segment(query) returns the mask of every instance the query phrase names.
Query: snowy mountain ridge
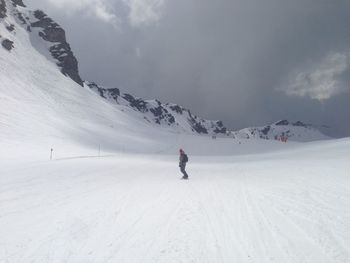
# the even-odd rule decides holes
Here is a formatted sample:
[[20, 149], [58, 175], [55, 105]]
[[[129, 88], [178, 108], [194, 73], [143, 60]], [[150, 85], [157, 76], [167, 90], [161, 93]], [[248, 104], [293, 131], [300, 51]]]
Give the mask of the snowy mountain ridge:
[[[64, 29], [49, 17], [42, 10], [31, 11], [26, 8], [22, 1], [8, 1], [2, 0], [2, 4], [1, 13], [7, 15], [12, 14], [20, 25], [25, 28], [30, 36], [34, 47], [49, 60], [55, 63], [63, 74], [71, 79], [81, 86], [84, 86], [84, 82], [79, 74], [78, 61], [74, 55], [68, 42], [67, 43]], [[87, 86], [99, 95], [113, 104], [120, 103], [144, 115], [144, 119], [149, 122], [159, 125], [169, 127], [177, 131], [188, 132], [202, 134], [226, 134], [226, 129], [221, 121], [213, 121], [200, 118], [181, 106], [174, 104], [166, 104], [162, 103], [157, 100], [145, 100], [126, 94], [116, 95], [121, 92], [116, 89], [111, 89], [103, 88], [94, 83], [86, 82]], [[7, 48], [10, 52], [15, 46], [15, 37], [11, 43], [11, 48]], [[11, 5], [10, 9], [6, 8], [6, 4]], [[15, 25], [11, 24], [11, 25], [15, 32]], [[2, 42], [8, 45], [7, 40]]]
[[142, 113], [145, 120], [161, 125], [166, 125], [178, 130], [195, 132], [199, 134], [225, 134], [227, 130], [221, 121], [211, 121], [203, 119], [191, 113], [191, 111], [176, 104], [172, 104], [168, 103], [164, 104], [157, 100], [145, 100], [126, 93], [121, 93], [119, 89], [115, 88], [110, 89], [99, 86], [95, 83], [86, 82], [87, 85], [94, 91], [102, 97], [114, 104], [118, 104], [127, 106], [138, 112]]
[[285, 120], [281, 120], [272, 124], [260, 127], [253, 127], [247, 128], [237, 131], [230, 132], [231, 135], [237, 138], [245, 138], [247, 139], [252, 138], [257, 139], [276, 140], [285, 141], [289, 140], [303, 142], [309, 141], [331, 139], [322, 133], [316, 128], [310, 124], [306, 124], [300, 121], [292, 122]]
[[[4, 54], [1, 59], [10, 64], [9, 68], [5, 66], [1, 72], [4, 81], [9, 77], [9, 82], [3, 81], [3, 92], [0, 88], [0, 97], [12, 97], [8, 94], [10, 88], [6, 83], [19, 83], [24, 87], [16, 86], [16, 96], [20, 95], [22, 91], [28, 92], [28, 88], [23, 88], [27, 85], [33, 85], [33, 79], [40, 84], [35, 85], [29, 95], [33, 99], [40, 99], [39, 93], [38, 86], [43, 86], [42, 90], [45, 94], [45, 98], [51, 97], [53, 92], [57, 93], [61, 99], [66, 93], [67, 102], [72, 100], [69, 94], [74, 86], [74, 92], [84, 97], [88, 89], [119, 111], [125, 112], [142, 122], [152, 125], [156, 128], [160, 127], [169, 131], [182, 132], [193, 134], [204, 134], [225, 136], [229, 135], [240, 138], [271, 139], [285, 137], [291, 140], [300, 141], [308, 141], [324, 139], [328, 138], [311, 126], [300, 123], [291, 124], [286, 121], [262, 127], [247, 128], [239, 131], [229, 131], [221, 121], [206, 120], [194, 115], [191, 111], [176, 104], [164, 103], [157, 100], [145, 100], [126, 93], [122, 93], [118, 88], [108, 88], [102, 87], [95, 83], [82, 80], [79, 73], [78, 61], [74, 55], [66, 38], [64, 29], [40, 10], [32, 11], [25, 7], [21, 0], [0, 0], [0, 41], [3, 47]], [[18, 75], [24, 76], [24, 70], [28, 73], [27, 82], [22, 84]], [[65, 78], [54, 72], [53, 66], [59, 69]], [[63, 104], [66, 102], [52, 97], [53, 101]], [[36, 53], [40, 54], [48, 63], [42, 61]], [[71, 80], [75, 81], [69, 85], [63, 83]], [[41, 73], [50, 68], [49, 73]], [[28, 69], [33, 70], [30, 75]], [[102, 106], [99, 101], [98, 107]], [[63, 84], [65, 89], [61, 90]], [[51, 108], [55, 104], [51, 103]]]

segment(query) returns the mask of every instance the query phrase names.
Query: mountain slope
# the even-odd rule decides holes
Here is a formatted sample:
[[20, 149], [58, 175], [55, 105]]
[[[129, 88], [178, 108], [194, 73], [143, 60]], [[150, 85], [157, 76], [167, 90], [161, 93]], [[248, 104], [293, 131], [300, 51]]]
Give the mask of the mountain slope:
[[[95, 153], [100, 146], [106, 153], [120, 151], [147, 152], [158, 152], [170, 149], [175, 150], [181, 146], [180, 134], [196, 135], [201, 134], [226, 134], [227, 130], [220, 121], [210, 121], [199, 118], [188, 110], [175, 104], [165, 104], [155, 100], [144, 100], [122, 92], [118, 89], [109, 89], [82, 80], [79, 74], [78, 62], [66, 40], [64, 30], [56, 23], [41, 11], [32, 11], [27, 9], [20, 0], [0, 0], [0, 41], [2, 45], [0, 49], [0, 136], [5, 147], [1, 147], [2, 157], [11, 148], [16, 156], [20, 152], [24, 154], [31, 154], [28, 150], [37, 147], [39, 152], [46, 152], [50, 147], [59, 148], [62, 155], [68, 155], [73, 151], [76, 155], [83, 148]], [[215, 148], [217, 144], [205, 140], [208, 144], [202, 148], [197, 146], [192, 149], [199, 153], [197, 149], [218, 151], [223, 148], [228, 149], [232, 146], [230, 142], [218, 140], [219, 147]], [[194, 137], [190, 140], [201, 140]]]
[[277, 122], [270, 125], [259, 127], [252, 127], [233, 132], [230, 134], [236, 138], [245, 138], [247, 139], [252, 138], [256, 139], [277, 140], [288, 141], [286, 140], [303, 142], [321, 140], [329, 139], [331, 138], [323, 134], [317, 129], [311, 125], [302, 123], [301, 121], [291, 122], [287, 120], [282, 120]]
[[[13, 42], [13, 48], [10, 50], [0, 47], [0, 136], [2, 144], [1, 151], [5, 154], [12, 149], [16, 155], [21, 154], [30, 154], [36, 147], [46, 151], [50, 147], [59, 148], [62, 152], [64, 147], [67, 154], [73, 149], [76, 155], [81, 148], [92, 149], [97, 149], [99, 144], [106, 151], [121, 151], [124, 147], [130, 150], [140, 151], [148, 145], [155, 150], [166, 146], [162, 139], [166, 134], [137, 116], [124, 113], [121, 106], [111, 105], [93, 92], [86, 86], [82, 87], [61, 73], [52, 59], [48, 60], [51, 55], [48, 48], [53, 44], [42, 39], [31, 26], [31, 32], [28, 31], [29, 22], [25, 25], [19, 17], [23, 17], [27, 21], [30, 21], [32, 13], [22, 6], [13, 6], [11, 1], [6, 0], [6, 17], [1, 19], [0, 24], [1, 40], [8, 39]], [[7, 30], [10, 26], [15, 30]]]
[[[9, 21], [14, 17], [17, 24], [26, 29], [27, 33], [29, 34], [32, 46], [49, 60], [56, 64], [62, 73], [74, 81], [81, 86], [85, 85], [79, 74], [78, 61], [74, 55], [66, 39], [65, 32], [60, 26], [43, 12], [39, 10], [31, 11], [25, 8], [22, 2], [14, 1], [4, 0], [4, 4], [8, 5], [3, 8], [3, 12], [7, 17], [2, 24], [10, 24], [15, 32], [15, 24]], [[173, 130], [187, 132], [202, 134], [225, 134], [226, 129], [221, 121], [210, 121], [197, 117], [188, 110], [176, 105], [164, 104], [156, 100], [150, 101], [146, 101], [140, 98], [136, 98], [129, 94], [122, 94], [123, 105], [128, 106], [132, 109], [144, 115], [144, 119], [159, 126], [171, 127]], [[116, 89], [108, 89], [99, 87], [96, 83], [87, 83], [87, 85], [103, 98], [107, 98], [114, 104], [119, 103], [115, 95]], [[7, 50], [11, 51], [15, 46], [16, 35], [12, 35], [13, 41], [9, 40], [5, 40], [4, 45], [13, 47]]]
[[164, 104], [157, 100], [144, 100], [125, 93], [121, 93], [119, 89], [115, 88], [111, 89], [101, 87], [94, 83], [86, 83], [89, 87], [102, 97], [114, 104], [118, 104], [128, 106], [134, 110], [141, 113], [147, 121], [155, 123], [159, 125], [163, 125], [172, 127], [172, 129], [180, 131], [191, 131], [200, 134], [225, 134], [227, 130], [221, 121], [211, 121], [205, 120], [193, 114], [187, 109], [175, 104]]

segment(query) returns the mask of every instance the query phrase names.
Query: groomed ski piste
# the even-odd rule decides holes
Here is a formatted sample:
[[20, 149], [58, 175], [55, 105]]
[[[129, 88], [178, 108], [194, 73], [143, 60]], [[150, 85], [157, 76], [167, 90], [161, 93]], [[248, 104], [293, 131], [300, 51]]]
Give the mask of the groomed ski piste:
[[[185, 262], [345, 262], [349, 262], [350, 256], [350, 177], [349, 173], [350, 143], [348, 139], [301, 144], [248, 141], [240, 144], [220, 138], [214, 142], [209, 139], [182, 136], [181, 145], [187, 145], [190, 159], [187, 170], [190, 176], [189, 181], [179, 180], [181, 175], [177, 166], [177, 145], [165, 152], [155, 153], [153, 148], [147, 153], [110, 153], [106, 156], [89, 155], [54, 159], [49, 161], [48, 156], [2, 161], [0, 167], [0, 262]], [[226, 147], [225, 155], [219, 155], [223, 144], [232, 148], [230, 153]], [[203, 144], [209, 147], [202, 151]]]
[[[82, 87], [60, 73], [56, 65], [48, 59], [39, 41], [28, 34], [23, 27], [9, 17], [16, 29], [16, 34], [7, 32], [0, 23], [2, 36], [15, 40], [12, 52], [0, 48], [0, 263], [46, 263], [50, 262], [89, 263], [181, 263], [251, 262], [256, 263], [278, 262], [301, 263], [345, 263], [350, 261], [350, 139], [326, 140], [303, 143], [290, 141], [286, 143], [270, 140], [219, 137], [214, 140], [209, 136], [199, 136], [192, 133], [154, 125], [146, 122], [141, 115], [121, 105], [111, 105], [86, 87]], [[178, 148], [183, 148], [190, 158], [187, 167], [190, 180], [182, 181], [178, 165]], [[50, 161], [51, 148], [54, 153]]]

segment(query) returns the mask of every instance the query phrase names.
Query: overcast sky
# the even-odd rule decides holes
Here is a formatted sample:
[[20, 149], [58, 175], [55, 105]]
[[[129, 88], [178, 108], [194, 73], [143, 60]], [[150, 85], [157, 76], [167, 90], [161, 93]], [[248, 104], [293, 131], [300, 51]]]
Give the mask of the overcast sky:
[[80, 71], [83, 78], [110, 87], [117, 87], [124, 91], [147, 99], [156, 98], [164, 102], [172, 102], [185, 106], [201, 117], [212, 119], [221, 119], [228, 127], [236, 129], [251, 126], [263, 125], [282, 119], [299, 120], [317, 125], [328, 125], [333, 135], [350, 137], [350, 0], [344, 0], [175, 0], [26, 0], [29, 7], [42, 9], [66, 29], [68, 40], [79, 61]]

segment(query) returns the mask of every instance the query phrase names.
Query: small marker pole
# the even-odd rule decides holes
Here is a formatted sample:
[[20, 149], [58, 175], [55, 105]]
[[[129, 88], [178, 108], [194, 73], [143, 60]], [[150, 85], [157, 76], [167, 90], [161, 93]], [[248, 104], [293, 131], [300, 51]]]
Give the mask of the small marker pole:
[[98, 155], [100, 158], [101, 147], [100, 143], [99, 145], [99, 151]]
[[53, 148], [51, 148], [50, 159], [51, 161], [53, 157]]

